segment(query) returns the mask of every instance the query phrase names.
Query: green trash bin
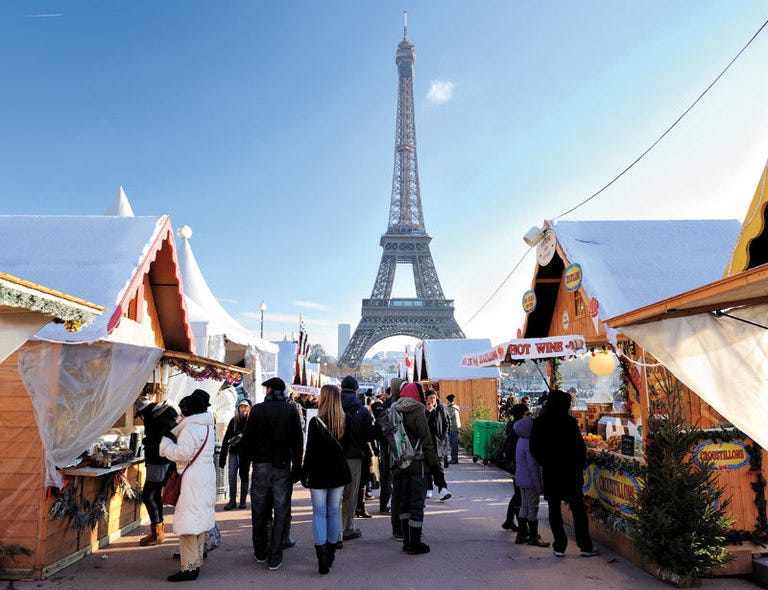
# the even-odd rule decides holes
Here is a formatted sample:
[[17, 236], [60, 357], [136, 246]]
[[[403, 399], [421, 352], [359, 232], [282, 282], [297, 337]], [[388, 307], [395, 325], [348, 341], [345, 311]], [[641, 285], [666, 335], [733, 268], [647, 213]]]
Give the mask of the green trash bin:
[[494, 434], [500, 430], [503, 431], [505, 427], [505, 423], [485, 420], [477, 420], [473, 422], [474, 435], [473, 444], [473, 462], [477, 462], [479, 458], [486, 466], [493, 452], [492, 441]]

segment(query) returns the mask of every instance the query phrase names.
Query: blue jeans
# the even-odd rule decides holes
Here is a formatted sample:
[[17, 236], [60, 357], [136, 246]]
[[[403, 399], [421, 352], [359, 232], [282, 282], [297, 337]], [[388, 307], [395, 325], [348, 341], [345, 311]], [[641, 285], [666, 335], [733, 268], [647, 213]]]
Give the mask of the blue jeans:
[[459, 440], [459, 434], [458, 429], [450, 431], [451, 461], [458, 462]]
[[[290, 497], [289, 492], [291, 488], [290, 473], [290, 467], [278, 468], [274, 467], [269, 463], [258, 463], [253, 465], [251, 485], [252, 539], [253, 543], [254, 555], [257, 559], [266, 559], [269, 566], [277, 566], [282, 560], [282, 550], [283, 532], [285, 528], [290, 508]], [[271, 528], [269, 526], [271, 510], [275, 510]]]
[[228, 454], [228, 468], [229, 494], [230, 502], [234, 503], [237, 502], [237, 481], [239, 476], [241, 483], [240, 503], [244, 504], [248, 494], [248, 470], [246, 469], [244, 473], [240, 473], [240, 462], [238, 452]]
[[326, 543], [336, 543], [339, 537], [340, 523], [340, 503], [344, 489], [344, 485], [334, 488], [326, 489], [310, 488], [313, 513], [312, 520], [313, 533], [315, 545], [322, 545]]

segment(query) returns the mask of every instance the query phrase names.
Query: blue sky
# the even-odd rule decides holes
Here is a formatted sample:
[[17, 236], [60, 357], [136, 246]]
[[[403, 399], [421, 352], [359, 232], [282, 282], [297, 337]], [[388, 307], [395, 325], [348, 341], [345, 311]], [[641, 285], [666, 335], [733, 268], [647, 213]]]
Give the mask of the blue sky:
[[[409, 37], [415, 45], [416, 122], [423, 208], [437, 270], [446, 296], [455, 300], [457, 320], [468, 336], [489, 338], [495, 343], [511, 338], [524, 321], [520, 298], [532, 279], [532, 256], [473, 321], [466, 323], [503, 280], [526, 249], [521, 237], [526, 230], [558, 215], [602, 186], [655, 140], [723, 68], [768, 17], [765, 3], [740, 1], [621, 2], [416, 1], [396, 2], [187, 2], [19, 1], [7, 0], [0, 7], [0, 211], [5, 214], [102, 214], [122, 184], [137, 215], [170, 214], [174, 226], [191, 225], [193, 250], [213, 292], [241, 323], [258, 330], [258, 302], [266, 301], [265, 336], [276, 340], [296, 327], [299, 313], [304, 314], [311, 338], [335, 354], [337, 323], [358, 324], [361, 299], [369, 297], [381, 255], [379, 236], [386, 230], [391, 186], [397, 82], [394, 54], [402, 33], [402, 10], [409, 11]], [[656, 149], [613, 187], [567, 219], [743, 218], [768, 154], [768, 31], [764, 31], [720, 82]], [[409, 283], [399, 272], [395, 294], [408, 295]], [[400, 341], [376, 348], [402, 349]]]

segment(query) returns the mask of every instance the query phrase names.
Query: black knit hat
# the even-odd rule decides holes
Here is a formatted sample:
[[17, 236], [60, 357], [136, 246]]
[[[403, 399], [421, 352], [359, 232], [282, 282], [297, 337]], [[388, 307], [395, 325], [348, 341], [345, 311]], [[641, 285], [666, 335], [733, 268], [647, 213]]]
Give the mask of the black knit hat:
[[347, 390], [356, 391], [359, 389], [359, 385], [357, 379], [350, 375], [346, 375], [348, 376], [344, 377], [341, 383], [341, 390]]

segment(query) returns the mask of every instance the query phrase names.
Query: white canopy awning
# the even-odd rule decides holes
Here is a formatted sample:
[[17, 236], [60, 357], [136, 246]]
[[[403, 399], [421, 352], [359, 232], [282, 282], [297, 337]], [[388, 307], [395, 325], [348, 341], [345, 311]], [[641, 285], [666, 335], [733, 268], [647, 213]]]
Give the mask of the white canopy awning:
[[665, 366], [682, 382], [742, 431], [763, 447], [768, 448], [768, 324], [768, 264], [756, 268], [632, 312], [607, 320], [608, 324], [636, 342]]

